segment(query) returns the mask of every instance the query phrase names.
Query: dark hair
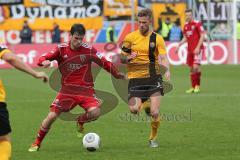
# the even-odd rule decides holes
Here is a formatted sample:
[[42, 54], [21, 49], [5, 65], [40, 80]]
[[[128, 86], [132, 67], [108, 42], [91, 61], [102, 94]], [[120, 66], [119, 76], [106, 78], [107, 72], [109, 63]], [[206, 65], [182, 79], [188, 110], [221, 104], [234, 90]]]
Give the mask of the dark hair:
[[80, 35], [85, 35], [86, 31], [85, 27], [81, 24], [76, 24], [72, 25], [70, 32], [72, 36], [75, 32], [76, 33]]
[[180, 26], [180, 19], [178, 17], [175, 23], [177, 25], [175, 26]]
[[149, 17], [147, 18], [152, 19], [152, 10], [150, 9], [146, 8], [141, 10], [140, 10], [137, 15], [137, 17]]
[[186, 8], [185, 13], [187, 13], [191, 12], [192, 14], [192, 9], [187, 9]]

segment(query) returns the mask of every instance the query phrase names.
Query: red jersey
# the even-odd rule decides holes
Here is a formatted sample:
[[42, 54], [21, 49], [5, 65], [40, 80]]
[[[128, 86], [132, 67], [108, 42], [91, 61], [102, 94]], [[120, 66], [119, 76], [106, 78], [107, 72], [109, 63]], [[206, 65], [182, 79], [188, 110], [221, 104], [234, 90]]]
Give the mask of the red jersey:
[[66, 90], [69, 92], [75, 91], [79, 92], [86, 90], [87, 88], [92, 89], [94, 85], [93, 83], [93, 79], [91, 71], [91, 63], [94, 62], [112, 74], [115, 78], [119, 78], [119, 72], [115, 66], [104, 58], [101, 53], [99, 53], [96, 49], [91, 46], [87, 45], [89, 44], [82, 43], [81, 47], [77, 50], [73, 50], [71, 49], [69, 44], [65, 43], [58, 45], [55, 49], [48, 53], [43, 55], [39, 59], [38, 65], [40, 65], [41, 66], [43, 61], [48, 60], [52, 61], [55, 60], [58, 62], [58, 68], [61, 74], [61, 91]]
[[[184, 25], [183, 35], [184, 34], [187, 40], [188, 46], [188, 51], [189, 53], [193, 53], [194, 49], [197, 47], [198, 41], [199, 43], [201, 33], [205, 32], [204, 31], [204, 29], [201, 23], [201, 22], [193, 20], [194, 21], [188, 22]], [[202, 50], [203, 46], [203, 44], [201, 47]]]

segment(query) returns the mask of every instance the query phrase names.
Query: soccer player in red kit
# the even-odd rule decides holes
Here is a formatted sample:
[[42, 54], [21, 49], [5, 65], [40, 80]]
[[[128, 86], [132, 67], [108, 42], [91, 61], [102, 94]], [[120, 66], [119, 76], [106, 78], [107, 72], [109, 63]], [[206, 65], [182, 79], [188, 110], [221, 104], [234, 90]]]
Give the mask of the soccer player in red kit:
[[190, 68], [190, 69], [191, 75], [190, 73], [192, 87], [188, 90], [187, 89], [186, 93], [196, 93], [200, 92], [200, 81], [201, 73], [200, 66], [202, 55], [203, 49], [203, 44], [205, 33], [202, 25], [201, 22], [197, 21], [193, 19], [192, 10], [190, 9], [185, 11], [186, 21], [186, 23], [183, 30], [184, 36], [180, 43], [179, 44], [176, 50], [176, 54], [178, 51], [180, 46], [186, 42], [187, 42], [188, 46], [188, 52], [187, 59], [187, 63]]
[[35, 141], [29, 149], [29, 152], [39, 151], [38, 150], [40, 147], [42, 141], [49, 130], [51, 125], [57, 118], [62, 112], [67, 112], [74, 108], [75, 106], [79, 105], [85, 110], [85, 114], [79, 116], [76, 120], [79, 128], [79, 132], [82, 133], [83, 131], [83, 124], [97, 119], [100, 115], [100, 101], [96, 98], [94, 88], [93, 79], [91, 71], [91, 63], [94, 62], [112, 74], [115, 78], [120, 79], [125, 79], [125, 75], [117, 70], [115, 66], [110, 62], [105, 59], [96, 49], [83, 42], [82, 41], [85, 35], [85, 27], [81, 24], [74, 24], [71, 28], [71, 36], [69, 44], [61, 44], [57, 46], [54, 50], [40, 57], [38, 65], [45, 67], [50, 66], [52, 60], [57, 60], [58, 64], [58, 68], [61, 74], [61, 86], [55, 99], [50, 107], [50, 111], [47, 116], [42, 122]]

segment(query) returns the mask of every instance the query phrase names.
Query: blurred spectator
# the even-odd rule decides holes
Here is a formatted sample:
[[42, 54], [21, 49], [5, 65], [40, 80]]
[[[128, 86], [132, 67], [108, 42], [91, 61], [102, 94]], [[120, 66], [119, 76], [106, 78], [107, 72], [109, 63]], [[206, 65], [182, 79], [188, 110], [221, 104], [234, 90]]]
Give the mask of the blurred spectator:
[[222, 23], [218, 24], [211, 30], [210, 35], [212, 39], [213, 40], [217, 40], [215, 39], [222, 40], [226, 40], [230, 38], [231, 37], [231, 33], [232, 31], [231, 26], [226, 23]]
[[145, 8], [145, 4], [146, 6], [145, 1], [146, 0], [138, 0], [138, 7], [141, 7], [142, 9]]
[[155, 31], [156, 33], [161, 34], [162, 26], [162, 20], [159, 16], [158, 21], [158, 27]]
[[106, 42], [115, 42], [116, 38], [115, 39], [115, 34], [114, 25], [112, 24], [110, 24], [107, 29], [106, 32]]
[[181, 41], [182, 37], [183, 39], [183, 35], [180, 25], [180, 21], [178, 18], [175, 23], [173, 25], [170, 31], [169, 36], [169, 40], [172, 41]]
[[27, 21], [24, 21], [23, 29], [20, 31], [20, 35], [21, 41], [22, 44], [27, 43], [33, 43], [31, 42], [32, 36], [32, 31], [30, 27], [29, 26]]
[[169, 33], [172, 27], [172, 25], [171, 21], [169, 17], [167, 17], [164, 23], [163, 21], [162, 24], [161, 34], [165, 41], [168, 41], [169, 39]]
[[60, 43], [61, 39], [60, 41], [60, 32], [59, 25], [56, 23], [53, 24], [54, 26], [52, 34], [52, 43]]

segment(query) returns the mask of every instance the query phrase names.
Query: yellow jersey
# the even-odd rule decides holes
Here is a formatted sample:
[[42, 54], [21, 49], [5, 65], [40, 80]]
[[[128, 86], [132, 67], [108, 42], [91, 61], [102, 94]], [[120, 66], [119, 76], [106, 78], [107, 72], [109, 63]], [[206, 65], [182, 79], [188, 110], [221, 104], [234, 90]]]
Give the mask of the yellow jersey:
[[[124, 39], [122, 47], [124, 47], [131, 50], [131, 52], [134, 52], [138, 55], [127, 64], [128, 76], [129, 79], [136, 78], [145, 78], [150, 77], [149, 68], [150, 61], [149, 56], [149, 43], [152, 32], [149, 32], [146, 37], [142, 35], [139, 30], [138, 30], [128, 34]], [[156, 43], [152, 45], [156, 45], [156, 48], [154, 53], [156, 74], [160, 74], [160, 68], [158, 58], [160, 54], [165, 55], [163, 54], [167, 54], [165, 43], [163, 39], [160, 35], [156, 33]], [[120, 53], [124, 55], [130, 54], [123, 51]]]
[[[3, 55], [7, 53], [11, 53], [11, 52], [7, 47], [5, 44], [0, 41], [0, 59], [1, 59]], [[6, 94], [3, 84], [0, 78], [0, 102], [5, 102]]]

